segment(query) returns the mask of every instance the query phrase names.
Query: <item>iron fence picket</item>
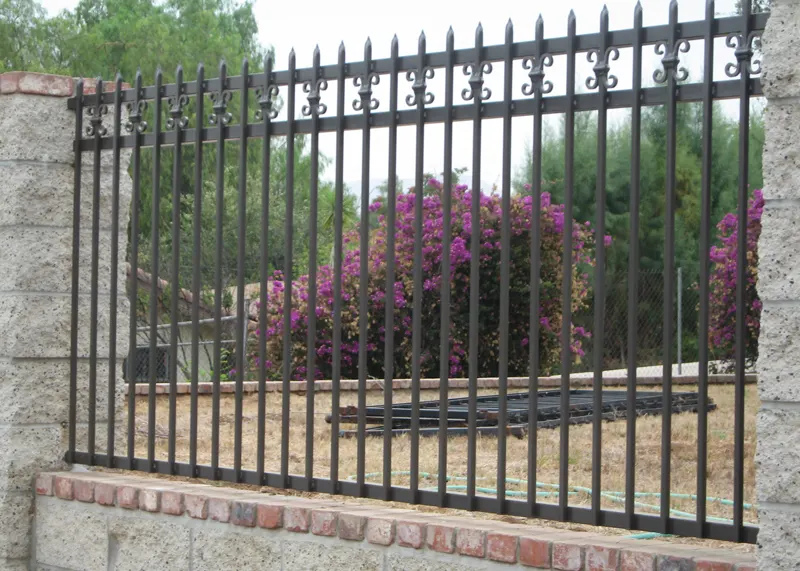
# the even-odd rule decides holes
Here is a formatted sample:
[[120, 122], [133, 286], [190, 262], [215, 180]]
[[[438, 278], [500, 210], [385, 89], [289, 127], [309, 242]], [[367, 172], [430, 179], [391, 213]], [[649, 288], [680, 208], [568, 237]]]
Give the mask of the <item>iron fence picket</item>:
[[[156, 135], [156, 140], [153, 146], [152, 197], [151, 228], [151, 261], [152, 265], [151, 284], [149, 304], [150, 337], [149, 348], [149, 355], [148, 420], [147, 432], [148, 444], [148, 455], [149, 471], [155, 470], [155, 437], [157, 413], [156, 404], [157, 352], [157, 325], [159, 320], [157, 303], [158, 295], [158, 286], [160, 213], [160, 174], [161, 144], [160, 139], [162, 111], [161, 101], [163, 74], [159, 67], [155, 76], [156, 96], [154, 100], [153, 130]], [[223, 137], [219, 137], [219, 145], [225, 144]]]
[[[632, 89], [635, 95], [631, 113], [631, 158], [630, 217], [627, 304], [627, 349], [628, 355], [627, 378], [627, 406], [632, 407], [636, 400], [637, 374], [638, 305], [639, 285], [639, 230], [640, 184], [641, 130], [641, 103], [638, 95], [641, 89], [642, 77], [642, 32], [643, 13], [641, 4], [637, 2], [634, 14], [634, 36], [632, 78]], [[632, 525], [635, 515], [636, 419], [632, 416], [628, 416], [626, 428], [625, 464], [625, 511], [628, 525]]]
[[[561, 416], [559, 454], [559, 490], [567, 490], [569, 486], [569, 424], [567, 420], [569, 405], [568, 393], [570, 380], [571, 359], [572, 285], [573, 248], [572, 241], [572, 225], [566, 221], [573, 220], [574, 153], [575, 149], [575, 109], [573, 103], [575, 92], [575, 79], [576, 37], [576, 16], [572, 10], [568, 18], [568, 39], [566, 96], [568, 103], [568, 109], [565, 115], [565, 182], [563, 243], [562, 254], [563, 262], [561, 295], [562, 299], [561, 356]], [[559, 494], [559, 519], [565, 522], [568, 518], [568, 494]]]
[[714, 90], [713, 92], [714, 31], [714, 1], [710, 0], [706, 6], [706, 32], [704, 40], [704, 70], [705, 90], [703, 102], [703, 114], [702, 135], [703, 139], [701, 204], [699, 268], [699, 285], [698, 370], [698, 389], [700, 396], [701, 408], [698, 412], [697, 449], [697, 536], [705, 537], [708, 449], [708, 426], [707, 413], [702, 407], [708, 402], [709, 326], [709, 263], [711, 216], [711, 188], [713, 109]]
[[112, 161], [112, 177], [111, 192], [112, 196], [111, 215], [111, 238], [109, 324], [109, 368], [107, 394], [107, 439], [106, 448], [108, 457], [106, 466], [113, 469], [113, 458], [115, 454], [116, 396], [117, 332], [118, 278], [119, 233], [120, 155], [119, 140], [121, 133], [122, 115], [121, 100], [122, 80], [121, 75], [117, 73], [114, 85], [113, 142]]
[[[137, 308], [138, 292], [139, 230], [139, 218], [141, 183], [141, 144], [140, 133], [147, 128], [142, 114], [147, 103], [137, 98], [134, 102], [129, 103], [127, 129], [134, 134], [135, 142], [132, 153], [132, 189], [130, 235], [131, 242], [130, 261], [131, 268], [130, 295], [132, 301], [130, 305], [130, 320], [128, 364], [128, 379], [130, 383], [135, 382], [138, 376], [137, 365]], [[127, 423], [127, 454], [129, 463], [133, 462], [135, 457], [136, 411], [136, 390], [128, 390]], [[141, 93], [142, 87], [142, 71], [137, 70], [134, 85], [134, 89], [137, 95]], [[79, 172], [80, 158], [79, 153], [76, 159], [76, 177]], [[77, 111], [78, 123], [82, 122], [81, 112]], [[73, 334], [77, 334], [77, 326], [75, 326]]]
[[732, 67], [726, 65], [726, 75], [734, 77], [737, 70], [740, 81], [739, 108], [739, 158], [737, 204], [737, 234], [735, 312], [735, 391], [734, 418], [733, 524], [736, 541], [741, 541], [743, 524], [744, 484], [744, 447], [746, 348], [746, 337], [747, 331], [745, 297], [749, 259], [747, 248], [749, 183], [748, 179], [749, 165], [750, 78], [753, 54], [751, 42], [756, 39], [751, 34], [751, 2], [741, 2], [741, 32], [729, 34], [726, 38], [726, 44], [730, 46], [735, 42], [736, 46], [735, 52], [736, 64]]
[[[391, 424], [391, 407], [393, 399], [394, 357], [395, 266], [395, 232], [388, 232], [386, 239], [386, 273], [384, 329], [385, 333], [384, 354], [384, 406], [390, 411], [386, 421]], [[390, 93], [389, 110], [392, 120], [389, 125], [388, 156], [387, 205], [396, 205], [397, 191], [397, 126], [399, 75], [398, 65], [399, 57], [399, 41], [395, 34], [391, 43], [392, 70], [390, 76]], [[387, 434], [384, 441], [383, 476], [384, 499], [388, 501], [392, 498], [392, 442], [391, 435]], [[396, 210], [390, 206], [387, 210], [387, 228], [395, 228]]]
[[[344, 42], [339, 46], [338, 55], [336, 156], [335, 177], [334, 234], [333, 288], [334, 292], [333, 309], [332, 376], [332, 414], [338, 409], [340, 400], [341, 363], [342, 306], [343, 225], [343, 211], [344, 189], [343, 175], [344, 161], [344, 112], [346, 57]], [[330, 477], [334, 490], [338, 490], [339, 476], [339, 451], [338, 418], [332, 423], [331, 448], [331, 462]]]

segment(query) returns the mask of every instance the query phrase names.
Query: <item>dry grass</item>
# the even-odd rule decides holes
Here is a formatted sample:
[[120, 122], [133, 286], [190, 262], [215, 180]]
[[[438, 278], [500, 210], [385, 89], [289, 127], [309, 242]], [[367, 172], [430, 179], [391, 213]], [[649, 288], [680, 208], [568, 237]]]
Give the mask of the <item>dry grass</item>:
[[[733, 498], [733, 416], [734, 387], [715, 385], [708, 390], [718, 409], [708, 415], [708, 496]], [[689, 413], [673, 415], [672, 438], [672, 489], [674, 493], [694, 494], [696, 490], [697, 415]], [[661, 441], [661, 417], [644, 417], [637, 420], [636, 489], [642, 492], [656, 492], [660, 489]], [[624, 491], [626, 425], [624, 421], [603, 423], [603, 442], [602, 481], [604, 490]], [[592, 425], [570, 426], [569, 461], [570, 485], [591, 486]], [[315, 397], [314, 449], [314, 475], [324, 477], [330, 474], [331, 430], [323, 418], [330, 412], [331, 393], [318, 393]], [[290, 472], [302, 475], [305, 465], [306, 395], [291, 394]], [[267, 403], [265, 464], [268, 471], [278, 472], [280, 468], [281, 418], [281, 393], [267, 393]], [[745, 438], [745, 502], [754, 503], [755, 415], [759, 405], [754, 385], [747, 387]], [[559, 457], [559, 430], [539, 430], [538, 439], [538, 481], [558, 483]], [[257, 433], [257, 396], [245, 396], [243, 407], [243, 466], [255, 470]], [[477, 448], [477, 472], [480, 486], [494, 488], [496, 480], [497, 439], [492, 437], [479, 437]], [[221, 399], [220, 466], [232, 466], [234, 434], [234, 397], [225, 394]], [[527, 478], [527, 438], [508, 437], [507, 478]], [[211, 456], [211, 397], [202, 396], [199, 402], [199, 463], [209, 464]], [[177, 460], [186, 462], [189, 456], [190, 399], [182, 396], [177, 404]], [[448, 444], [448, 473], [453, 476], [466, 475], [467, 437], [450, 437]], [[169, 401], [160, 395], [157, 399], [157, 458], [167, 459], [167, 439], [160, 437], [167, 433]], [[438, 465], [438, 438], [422, 438], [419, 452], [420, 470], [436, 474]], [[355, 473], [357, 451], [355, 439], [340, 439], [340, 478], [346, 478]], [[409, 469], [410, 441], [406, 435], [392, 440], [393, 469], [400, 471]], [[366, 472], [381, 472], [383, 459], [383, 439], [371, 438], [366, 443]], [[137, 398], [137, 425], [141, 430], [137, 437], [137, 456], [146, 456], [147, 398]], [[708, 516], [731, 517], [731, 507], [709, 503]], [[696, 505], [692, 500], [672, 499], [672, 508], [694, 513]], [[570, 496], [570, 505], [589, 505], [590, 497], [585, 494]], [[357, 393], [342, 392], [341, 405], [356, 404]], [[367, 394], [368, 403], [383, 404], [383, 394], [377, 390]], [[410, 391], [394, 391], [394, 402], [409, 402]], [[438, 391], [422, 391], [422, 400], [438, 400]], [[408, 477], [393, 476], [393, 485], [408, 486]], [[745, 510], [745, 521], [756, 522], [756, 510]], [[621, 509], [619, 504], [604, 500], [604, 508]], [[435, 480], [421, 479], [421, 487], [437, 485]], [[658, 497], [640, 499], [643, 503], [658, 504]], [[450, 397], [465, 396], [465, 391], [453, 390]], [[525, 490], [523, 486], [509, 485], [508, 490]], [[556, 497], [539, 499], [544, 502], [558, 502]], [[645, 513], [657, 513], [645, 507], [636, 509]], [[680, 387], [681, 391], [696, 390], [692, 387]], [[487, 395], [496, 391], [480, 391]], [[372, 480], [380, 482], [380, 475]]]

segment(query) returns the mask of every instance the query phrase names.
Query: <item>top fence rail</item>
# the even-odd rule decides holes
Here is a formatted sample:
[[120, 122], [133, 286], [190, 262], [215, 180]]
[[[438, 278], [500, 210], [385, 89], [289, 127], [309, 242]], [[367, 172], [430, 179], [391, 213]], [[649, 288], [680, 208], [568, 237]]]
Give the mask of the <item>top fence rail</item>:
[[[601, 33], [595, 33], [510, 43], [511, 59], [515, 61], [544, 56], [587, 53], [605, 46], [627, 48], [638, 44], [644, 47], [669, 43], [673, 36], [679, 41], [703, 40], [707, 35], [707, 26], [712, 25], [712, 36], [716, 38], [734, 36], [742, 30], [742, 18], [737, 16], [676, 23], [674, 31], [671, 24], [608, 31], [605, 39]], [[449, 65], [462, 66], [475, 63], [475, 46], [466, 48], [402, 56], [345, 63], [343, 73], [339, 64], [271, 72], [268, 81], [263, 71], [246, 75], [246, 88], [262, 90], [265, 86], [288, 87], [291, 75], [295, 86], [315, 80], [336, 81], [363, 77], [367, 64], [371, 73], [379, 75], [404, 74], [416, 71], [423, 55], [425, 68], [440, 69]], [[598, 92], [574, 94], [572, 106], [566, 96], [543, 97], [540, 111], [543, 115], [565, 113], [570, 107], [577, 112], [598, 110], [600, 105]], [[197, 81], [183, 82], [180, 91], [182, 95], [212, 94], [221, 90], [233, 92], [243, 90], [244, 75], [225, 77], [223, 87], [219, 78], [204, 79], [198, 90]], [[641, 87], [638, 98], [643, 106], [664, 105], [667, 101], [666, 85], [653, 87]], [[607, 92], [607, 109], [633, 107], [635, 94], [632, 89], [612, 89]], [[136, 88], [122, 89], [119, 100], [125, 104], [155, 100], [156, 86], [146, 86], [137, 93]], [[735, 79], [713, 82], [714, 99], [734, 99], [740, 96], [740, 82]], [[703, 101], [704, 83], [681, 83], [676, 96], [679, 102]], [[505, 43], [481, 47], [481, 61], [491, 63], [505, 61], [509, 47]], [[532, 96], [512, 100], [511, 117], [533, 116], [535, 103]], [[113, 147], [113, 137], [110, 133], [106, 136], [84, 138], [80, 145], [80, 151], [91, 151], [98, 144], [106, 151]], [[425, 124], [442, 123], [449, 117], [446, 106], [431, 106], [426, 103]], [[489, 102], [484, 99], [482, 118], [487, 119], [504, 117], [504, 101]], [[374, 128], [388, 127], [393, 124], [391, 112], [380, 111], [370, 113], [370, 126]], [[108, 91], [100, 95], [88, 94], [82, 96], [82, 107], [89, 108], [97, 104], [98, 96], [105, 105], [113, 103], [115, 94]], [[320, 112], [318, 132], [334, 132], [340, 128], [336, 113], [326, 117]], [[399, 126], [416, 124], [416, 106], [397, 111], [395, 118]], [[750, 16], [748, 29], [751, 33], [759, 34], [765, 29], [768, 13], [758, 13]], [[454, 121], [472, 121], [475, 113], [467, 106], [456, 106], [448, 111]], [[356, 114], [342, 117], [344, 130], [358, 130], [364, 127], [364, 115]], [[299, 135], [312, 133], [311, 118], [292, 118], [294, 133]], [[280, 136], [289, 133], [288, 121], [271, 121], [270, 134]], [[264, 137], [262, 122], [247, 123], [246, 138]], [[201, 141], [215, 141], [220, 131], [212, 125], [200, 128]], [[242, 138], [241, 125], [231, 124], [223, 131], [227, 140]], [[167, 84], [160, 87], [161, 99], [174, 97], [178, 92], [177, 84]], [[197, 130], [194, 126], [183, 130], [182, 143], [187, 144], [197, 141]], [[135, 135], [123, 133], [120, 139], [120, 148], [134, 147]], [[139, 144], [144, 147], [155, 145], [155, 133], [142, 133]], [[159, 134], [161, 144], [175, 144], [175, 132], [163, 131]], [[751, 77], [750, 96], [762, 95], [760, 79]], [[76, 110], [76, 96], [68, 100], [68, 108]], [[521, 72], [529, 76], [534, 70], [519, 68]], [[295, 56], [293, 51], [289, 57], [291, 68], [294, 64]], [[344, 54], [345, 48], [343, 43], [339, 49], [340, 59]], [[419, 37], [424, 46], [424, 33]]]

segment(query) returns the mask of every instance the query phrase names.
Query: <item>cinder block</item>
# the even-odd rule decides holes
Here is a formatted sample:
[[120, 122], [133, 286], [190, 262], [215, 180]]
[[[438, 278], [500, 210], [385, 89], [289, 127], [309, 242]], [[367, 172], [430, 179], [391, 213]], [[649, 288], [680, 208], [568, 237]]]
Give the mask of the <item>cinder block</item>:
[[315, 543], [303, 541], [284, 541], [283, 546], [283, 571], [330, 571], [334, 569], [346, 569], [350, 571], [382, 571], [384, 553], [376, 549], [365, 549], [354, 546], [328, 543]]
[[[281, 548], [278, 542], [269, 538], [266, 532], [255, 530], [247, 530], [226, 525], [217, 524], [216, 529], [206, 528], [195, 532], [193, 541], [192, 564], [192, 571], [216, 571], [238, 569], [281, 569]], [[328, 566], [327, 571], [332, 568]]]
[[[0, 212], [0, 226], [32, 226], [62, 228], [73, 228], [74, 170], [70, 164], [26, 163], [0, 163], [0, 178], [2, 182], [4, 207]], [[100, 230], [110, 230], [112, 221], [112, 168], [105, 167], [100, 172]], [[84, 171], [81, 182], [80, 227], [86, 229], [91, 229], [93, 213], [93, 181], [91, 172]], [[126, 230], [128, 222], [132, 182], [123, 163], [123, 169], [120, 178], [120, 241], [128, 240]]]
[[759, 440], [756, 455], [757, 478], [756, 483], [758, 504], [769, 502], [798, 504], [800, 499], [800, 470], [787, 468], [791, 466], [800, 466], [800, 451], [796, 445], [800, 440], [800, 409], [780, 409], [775, 405], [768, 408], [764, 408], [757, 414], [756, 429]]
[[130, 515], [111, 517], [108, 522], [108, 531], [113, 568], [116, 571], [137, 571], [145, 569], [189, 570], [191, 545], [189, 529], [180, 523], [170, 523], [177, 520], [145, 518], [138, 517], [132, 513]]
[[29, 556], [29, 540], [31, 535], [34, 509], [34, 497], [26, 494], [0, 496], [0, 539], [0, 561], [4, 558], [25, 558]]
[[[67, 110], [65, 99], [45, 96], [35, 96], [17, 93], [0, 97], [0, 132], [4, 133], [0, 141], [0, 161], [16, 160], [50, 162], [69, 164], [75, 159], [72, 144], [74, 138], [75, 120], [74, 112]], [[31, 128], [31, 117], [35, 117], [38, 124], [47, 126], [47, 128]]]
[[62, 431], [60, 425], [42, 427], [12, 426], [0, 427], [0, 490], [7, 492], [20, 491], [32, 493], [36, 474], [65, 468], [63, 460]]
[[387, 553], [387, 571], [498, 571], [515, 568], [501, 563], [492, 563], [481, 560], [452, 556], [447, 559], [436, 559], [428, 557], [420, 557], [415, 554], [392, 553]]
[[790, 1], [772, 2], [771, 13], [763, 38], [763, 53], [764, 67], [761, 79], [765, 95], [770, 99], [800, 96], [800, 76], [795, 72], [800, 66], [800, 39], [796, 32], [798, 23], [800, 23], [800, 9], [797, 2]]
[[106, 571], [107, 567], [108, 542], [106, 517], [85, 504], [65, 501], [54, 497], [37, 496], [36, 537], [36, 560], [38, 564], [55, 566], [80, 571]]
[[759, 373], [759, 395], [762, 401], [800, 401], [800, 307], [788, 306], [775, 306], [766, 302], [761, 315], [761, 326], [759, 340], [759, 356], [757, 366]]
[[800, 561], [800, 513], [793, 509], [782, 509], [778, 506], [771, 506], [767, 508], [759, 508], [759, 537], [757, 554], [759, 571], [782, 571], [786, 569], [786, 563]]

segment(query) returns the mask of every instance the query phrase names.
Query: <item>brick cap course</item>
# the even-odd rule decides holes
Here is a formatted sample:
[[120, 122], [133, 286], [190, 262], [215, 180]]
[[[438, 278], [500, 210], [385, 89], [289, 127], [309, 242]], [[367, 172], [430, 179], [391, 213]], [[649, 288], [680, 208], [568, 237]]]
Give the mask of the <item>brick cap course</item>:
[[[76, 78], [67, 76], [29, 72], [12, 71], [0, 74], [0, 94], [4, 95], [19, 94], [25, 94], [58, 97], [72, 97], [75, 93]], [[95, 94], [95, 79], [84, 79], [84, 94]], [[104, 82], [104, 92], [112, 92], [114, 88], [114, 80]], [[122, 83], [123, 89], [130, 89], [130, 84]]]
[[[157, 497], [162, 500], [152, 507], [174, 522], [176, 518], [199, 519], [216, 519], [213, 507], [229, 507], [230, 518], [219, 518], [216, 522], [234, 526], [254, 527], [264, 534], [279, 530], [320, 533], [337, 537], [351, 545], [355, 541], [376, 545], [400, 545], [438, 553], [440, 557], [450, 552], [454, 561], [479, 558], [522, 565], [536, 565], [535, 569], [564, 569], [566, 561], [561, 561], [561, 552], [566, 546], [578, 550], [582, 571], [590, 569], [655, 569], [657, 561], [667, 551], [672, 561], [685, 561], [687, 568], [746, 570], [755, 569], [755, 555], [650, 540], [643, 542], [616, 536], [606, 536], [456, 516], [374, 506], [336, 499], [312, 499], [263, 493], [125, 474], [100, 472], [59, 472], [38, 474], [35, 493], [73, 502], [73, 491], [80, 490], [81, 500], [114, 509], [131, 508], [124, 501], [134, 493], [137, 498]], [[435, 534], [451, 530], [456, 535], [434, 541]], [[381, 530], [379, 539], [371, 530]], [[88, 490], [93, 490], [93, 497], [88, 497]]]

